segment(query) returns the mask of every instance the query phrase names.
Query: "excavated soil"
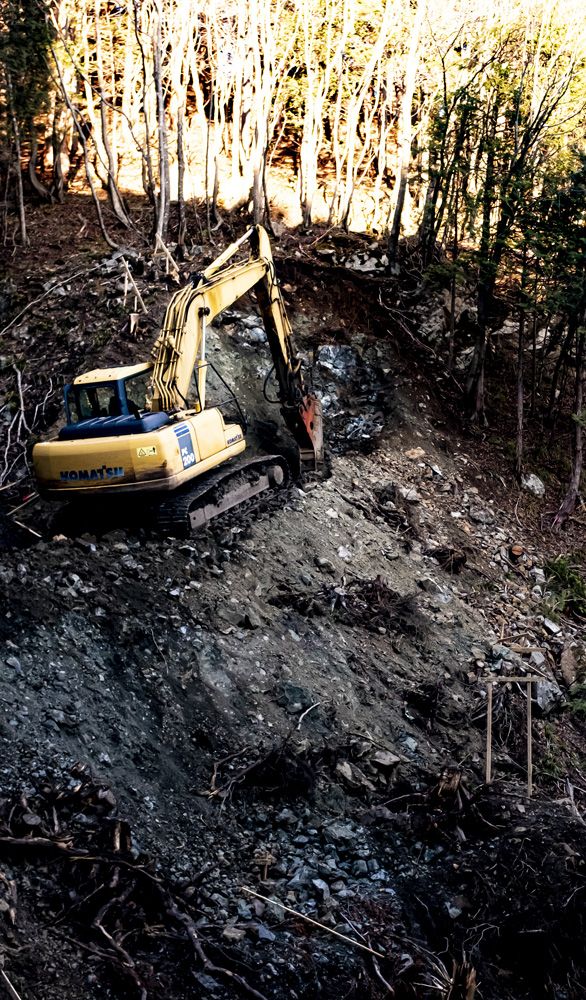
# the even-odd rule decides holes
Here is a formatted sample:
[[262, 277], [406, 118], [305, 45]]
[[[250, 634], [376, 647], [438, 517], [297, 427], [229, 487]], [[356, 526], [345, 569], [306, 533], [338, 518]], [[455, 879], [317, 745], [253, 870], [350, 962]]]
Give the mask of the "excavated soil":
[[[487, 466], [469, 443], [448, 435], [441, 412], [397, 350], [371, 287], [336, 267], [329, 276], [289, 250], [276, 257], [296, 336], [315, 390], [323, 396], [328, 459], [325, 474], [305, 476], [222, 517], [191, 539], [159, 537], [138, 510], [81, 532], [72, 512], [32, 503], [17, 514], [24, 528], [3, 517], [0, 566], [0, 963], [22, 999], [256, 997], [452, 998], [493, 1000], [582, 997], [586, 983], [584, 919], [584, 806], [586, 751], [582, 722], [571, 706], [571, 679], [561, 669], [565, 649], [581, 640], [581, 630], [569, 621], [548, 624], [538, 586], [545, 543], [532, 532], [536, 499], [502, 488], [502, 470]], [[147, 358], [157, 323], [142, 323], [138, 341], [126, 337], [114, 267], [105, 262], [92, 285], [97, 307], [83, 312], [87, 288], [72, 283], [48, 315], [32, 315], [5, 335], [5, 353], [29, 352], [31, 386], [50, 370], [56, 380], [93, 365]], [[293, 452], [277, 410], [262, 393], [271, 365], [253, 300], [226, 312], [210, 332], [210, 357], [237, 394], [247, 417], [253, 450]], [[543, 679], [534, 685], [535, 794], [526, 799], [525, 686], [515, 683], [495, 685], [494, 782], [485, 786], [486, 680], [532, 670]], [[168, 292], [148, 267], [139, 285], [159, 320]], [[26, 480], [5, 495], [7, 515], [30, 491]], [[63, 420], [57, 396], [51, 397], [46, 421]], [[310, 916], [343, 938], [305, 921]]]

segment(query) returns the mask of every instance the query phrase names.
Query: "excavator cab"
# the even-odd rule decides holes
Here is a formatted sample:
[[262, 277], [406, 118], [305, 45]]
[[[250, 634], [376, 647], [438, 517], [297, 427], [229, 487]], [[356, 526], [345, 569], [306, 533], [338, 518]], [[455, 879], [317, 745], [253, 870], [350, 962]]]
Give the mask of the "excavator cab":
[[94, 370], [78, 377], [64, 389], [67, 422], [59, 434], [59, 441], [65, 441], [143, 433], [157, 429], [169, 421], [167, 414], [151, 412], [152, 389], [151, 384], [153, 366], [150, 362], [110, 369]]
[[135, 416], [150, 410], [152, 396], [151, 381], [153, 364], [148, 364], [127, 366], [129, 371], [123, 374], [124, 370], [119, 368], [93, 371], [82, 376], [64, 387], [67, 425], [78, 424], [86, 420], [106, 417]]

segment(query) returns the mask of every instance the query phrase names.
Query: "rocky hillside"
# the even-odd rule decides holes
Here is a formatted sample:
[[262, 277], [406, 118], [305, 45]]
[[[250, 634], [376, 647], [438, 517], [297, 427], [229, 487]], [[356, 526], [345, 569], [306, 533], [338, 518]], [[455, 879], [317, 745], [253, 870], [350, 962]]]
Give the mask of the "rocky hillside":
[[[559, 543], [538, 530], [548, 500], [514, 487], [507, 466], [481, 441], [461, 438], [440, 406], [429, 368], [396, 348], [401, 339], [372, 303], [377, 278], [322, 261], [284, 243], [277, 262], [300, 350], [325, 405], [328, 472], [290, 483], [282, 492], [251, 502], [190, 539], [161, 538], [139, 517], [86, 525], [34, 501], [9, 516], [31, 491], [26, 481], [5, 492], [5, 546], [0, 555], [0, 776], [0, 952], [9, 981], [23, 1000], [63, 998], [314, 997], [485, 998], [579, 998], [586, 973], [583, 891], [586, 744], [581, 683], [586, 657], [579, 615], [555, 557]], [[64, 282], [3, 335], [9, 363], [26, 354], [26, 392], [90, 366], [147, 357], [169, 289], [160, 263], [136, 266], [136, 280], [153, 317], [129, 333], [119, 258], [100, 257], [93, 277]], [[252, 447], [290, 447], [278, 413], [261, 393], [271, 363], [253, 300], [221, 316], [209, 339], [218, 369], [234, 385], [251, 424]], [[534, 789], [527, 799], [526, 684], [514, 679], [532, 675]], [[484, 784], [488, 681], [494, 683], [493, 782]], [[62, 420], [57, 394], [51, 393], [44, 423]], [[54, 279], [61, 280], [71, 261], [55, 265]], [[24, 294], [16, 274], [12, 297]]]

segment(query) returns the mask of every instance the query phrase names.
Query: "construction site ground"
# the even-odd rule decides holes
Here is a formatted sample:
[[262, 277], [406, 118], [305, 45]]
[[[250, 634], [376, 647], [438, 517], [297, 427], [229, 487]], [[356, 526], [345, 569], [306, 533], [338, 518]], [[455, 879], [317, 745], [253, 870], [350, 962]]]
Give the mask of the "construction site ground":
[[[326, 263], [292, 233], [277, 245], [276, 264], [300, 353], [323, 400], [327, 466], [224, 515], [193, 537], [167, 538], [156, 534], [138, 506], [85, 523], [75, 511], [32, 502], [10, 517], [34, 487], [26, 478], [4, 492], [0, 562], [0, 967], [22, 1000], [93, 998], [383, 998], [518, 1000], [579, 998], [586, 986], [584, 827], [586, 740], [577, 692], [586, 660], [580, 624], [551, 610], [545, 561], [579, 542], [577, 525], [561, 540], [540, 530], [542, 513], [557, 499], [555, 483], [544, 501], [517, 487], [507, 463], [479, 437], [464, 437], [442, 407], [428, 367], [406, 348], [404, 333], [377, 305], [378, 281]], [[49, 373], [56, 387], [84, 369], [147, 359], [173, 283], [160, 258], [134, 273], [150, 315], [132, 329], [119, 261], [105, 249], [66, 250], [73, 235], [61, 232], [41, 262], [29, 251], [5, 265], [4, 324], [53, 278], [65, 292], [46, 296], [3, 334], [1, 384], [7, 394], [16, 361], [26, 359], [22, 381], [35, 393]], [[210, 330], [210, 359], [236, 392], [247, 417], [252, 450], [293, 453], [273, 397], [268, 350], [252, 297], [223, 315]], [[541, 678], [532, 685], [534, 786], [527, 798], [526, 684], [494, 684], [493, 782], [485, 784], [487, 680], [530, 674]], [[65, 416], [53, 387], [38, 434], [53, 432]], [[206, 246], [182, 267], [182, 279], [218, 252]]]

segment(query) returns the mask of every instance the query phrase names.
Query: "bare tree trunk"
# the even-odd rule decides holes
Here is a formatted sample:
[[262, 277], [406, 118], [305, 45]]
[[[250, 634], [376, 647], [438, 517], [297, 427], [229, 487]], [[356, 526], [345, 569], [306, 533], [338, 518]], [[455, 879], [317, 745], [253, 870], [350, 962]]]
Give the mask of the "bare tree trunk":
[[267, 157], [268, 149], [266, 146], [263, 154], [262, 175], [262, 186], [265, 210], [265, 218], [264, 222], [267, 229], [274, 238], [275, 235], [275, 231], [271, 221], [269, 200], [267, 186], [266, 175]]
[[264, 200], [263, 179], [264, 167], [266, 160], [266, 149], [264, 149], [262, 158], [260, 162], [255, 162], [253, 166], [253, 183], [252, 190], [253, 212], [253, 218], [254, 224], [262, 224], [264, 217]]
[[72, 104], [64, 84], [62, 70], [55, 51], [52, 45], [50, 45], [51, 50], [58, 76], [62, 94], [70, 113], [81, 143], [83, 150], [86, 175], [91, 192], [95, 207], [99, 225], [103, 236], [107, 244], [114, 250], [118, 249], [118, 245], [112, 240], [107, 231], [104, 222], [100, 203], [93, 180], [88, 156], [86, 139], [76, 112]]
[[155, 27], [152, 40], [153, 48], [153, 75], [156, 93], [157, 118], [159, 138], [159, 204], [157, 228], [156, 233], [163, 242], [167, 239], [170, 204], [169, 162], [165, 106], [162, 81], [162, 20], [160, 10], [157, 6]]
[[38, 142], [34, 123], [31, 126], [31, 150], [27, 169], [28, 173], [29, 182], [32, 188], [39, 197], [47, 201], [52, 201], [51, 196], [48, 189], [39, 179], [36, 173], [36, 165], [38, 153]]
[[24, 247], [30, 243], [27, 233], [22, 174], [20, 136], [19, 128], [14, 106], [11, 74], [5, 70], [7, 89], [7, 93], [16, 158], [16, 167], [15, 171], [17, 186], [17, 201], [18, 207], [21, 242]]
[[154, 219], [153, 232], [157, 230], [158, 209], [155, 192], [155, 185], [151, 151], [150, 130], [147, 102], [147, 72], [145, 52], [141, 37], [138, 18], [138, 0], [133, 0], [134, 24], [134, 31], [140, 53], [142, 70], [142, 93], [141, 108], [144, 124], [144, 157], [142, 161], [142, 179], [145, 192], [153, 208]]
[[[65, 109], [62, 104], [56, 102], [53, 118], [52, 135], [53, 160], [52, 177], [52, 193], [61, 204], [64, 199], [64, 186], [65, 180], [63, 168], [63, 149], [66, 135], [66, 131], [65, 127], [62, 123], [63, 114]], [[66, 175], [68, 172], [68, 166], [67, 164]]]
[[103, 144], [107, 160], [108, 176], [107, 185], [113, 211], [117, 219], [125, 228], [129, 228], [131, 223], [119, 193], [116, 182], [117, 166], [112, 149], [110, 144], [103, 70], [102, 41], [100, 20], [101, 14], [101, 0], [95, 0], [96, 62], [100, 100], [101, 126]]
[[177, 111], [177, 148], [178, 170], [178, 208], [179, 224], [177, 242], [181, 247], [185, 244], [186, 228], [186, 219], [184, 195], [184, 182], [185, 166], [183, 140], [184, 118], [184, 111], [181, 105]]
[[[578, 343], [576, 357], [575, 401], [573, 418], [575, 423], [574, 434], [573, 465], [568, 490], [555, 518], [553, 523], [555, 527], [562, 528], [574, 509], [579, 493], [583, 462], [583, 398], [584, 354], [586, 327], [580, 326], [578, 330]], [[582, 315], [582, 322], [586, 322], [586, 315]]]
[[399, 138], [398, 142], [399, 150], [399, 173], [396, 205], [391, 229], [388, 240], [389, 261], [392, 266], [396, 259], [402, 216], [405, 202], [411, 153], [412, 131], [412, 109], [415, 81], [419, 57], [419, 47], [421, 28], [426, 9], [426, 0], [418, 0], [415, 18], [411, 33], [410, 43], [405, 75], [405, 91], [402, 102]]
[[[531, 386], [531, 390], [530, 419], [535, 415], [536, 405], [537, 377], [537, 312], [535, 311], [533, 316], [532, 331], [532, 363]], [[535, 300], [534, 308], [537, 309], [537, 301]]]
[[570, 319], [568, 323], [568, 330], [561, 347], [555, 366], [550, 389], [550, 393], [548, 405], [547, 416], [548, 422], [552, 419], [554, 407], [557, 397], [557, 390], [560, 373], [567, 357], [569, 349], [575, 333], [575, 323]]
[[205, 195], [206, 211], [207, 233], [208, 240], [211, 236], [211, 210], [209, 192], [209, 160], [211, 121], [211, 112], [213, 97], [213, 86], [211, 96], [206, 124], [206, 139], [205, 162]]
[[524, 326], [525, 316], [524, 309], [521, 307], [519, 319], [517, 364], [517, 417], [516, 440], [515, 465], [515, 472], [518, 479], [521, 477], [523, 456], [523, 421], [524, 415], [523, 411], [524, 403]]
[[453, 263], [453, 271], [451, 283], [450, 320], [449, 339], [448, 370], [451, 372], [453, 368], [455, 340], [455, 310], [456, 288], [456, 277], [455, 264], [458, 254], [458, 199], [459, 190], [456, 186], [454, 212], [454, 224]]
[[[465, 393], [473, 422], [485, 423], [484, 392], [484, 375], [488, 314], [492, 302], [497, 265], [490, 255], [490, 242], [491, 220], [495, 194], [495, 153], [492, 143], [488, 149], [482, 208], [483, 212], [479, 257], [479, 275], [477, 291], [477, 330], [474, 351], [466, 379]], [[497, 116], [493, 111], [492, 130], [492, 139], [496, 132]]]
[[81, 24], [81, 40], [83, 49], [86, 72], [83, 76], [86, 105], [86, 111], [92, 140], [94, 147], [93, 165], [95, 174], [103, 188], [107, 191], [107, 167], [105, 176], [102, 175], [106, 162], [106, 156], [101, 139], [101, 130], [97, 126], [94, 104], [94, 94], [88, 74], [91, 62], [88, 32], [88, 8], [84, 6]]

